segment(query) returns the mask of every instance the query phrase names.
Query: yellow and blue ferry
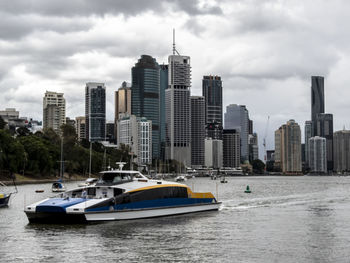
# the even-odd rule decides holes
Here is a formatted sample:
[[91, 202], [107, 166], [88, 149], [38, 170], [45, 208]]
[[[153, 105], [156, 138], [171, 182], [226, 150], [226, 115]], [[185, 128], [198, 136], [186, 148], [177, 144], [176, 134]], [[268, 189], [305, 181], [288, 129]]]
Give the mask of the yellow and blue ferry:
[[123, 170], [121, 168], [118, 170], [110, 170], [101, 172], [99, 181], [94, 185], [85, 187], [79, 187], [62, 193], [56, 197], [46, 199], [25, 207], [25, 212], [30, 222], [55, 223], [68, 223], [121, 220], [148, 218], [182, 214], [214, 210], [218, 210], [221, 203], [217, 201], [213, 194], [209, 192], [205, 193], [194, 193], [187, 185], [175, 182], [149, 179], [139, 172]]

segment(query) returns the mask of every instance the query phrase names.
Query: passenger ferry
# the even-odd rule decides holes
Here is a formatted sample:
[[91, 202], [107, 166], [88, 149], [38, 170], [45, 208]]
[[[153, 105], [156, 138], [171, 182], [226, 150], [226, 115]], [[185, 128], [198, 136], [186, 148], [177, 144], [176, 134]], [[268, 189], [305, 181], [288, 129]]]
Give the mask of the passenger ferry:
[[122, 163], [119, 170], [101, 171], [99, 181], [94, 185], [84, 188], [80, 187], [62, 193], [56, 197], [46, 199], [36, 203], [26, 206], [24, 210], [30, 222], [51, 223], [68, 223], [117, 220], [138, 219], [182, 214], [205, 211], [218, 210], [221, 203], [216, 200], [212, 193], [195, 193], [186, 185], [174, 182], [170, 182], [161, 180], [150, 180], [139, 172], [122, 170]]

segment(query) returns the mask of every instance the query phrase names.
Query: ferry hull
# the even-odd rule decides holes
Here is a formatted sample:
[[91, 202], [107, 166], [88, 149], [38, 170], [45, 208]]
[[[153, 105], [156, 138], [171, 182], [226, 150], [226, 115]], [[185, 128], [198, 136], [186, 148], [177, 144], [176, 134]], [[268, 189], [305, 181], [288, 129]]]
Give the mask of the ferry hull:
[[85, 223], [87, 222], [85, 217], [84, 214], [76, 214], [58, 213], [38, 212], [25, 212], [30, 223], [34, 223], [55, 224], [74, 224]]
[[219, 209], [221, 203], [217, 202], [219, 203], [200, 204], [184, 206], [172, 207], [165, 207], [144, 209], [121, 210], [94, 212], [86, 212], [85, 214], [86, 220], [90, 222], [93, 221], [103, 221], [126, 220], [158, 217], [176, 215], [191, 213], [208, 211], [217, 210]]
[[221, 203], [212, 203], [208, 204], [200, 204], [176, 207], [165, 207], [155, 208], [141, 209], [119, 210], [106, 211], [96, 212], [74, 213], [58, 213], [25, 211], [25, 212], [30, 223], [60, 224], [71, 224], [92, 222], [101, 221], [105, 221], [128, 220], [158, 217], [177, 215], [191, 213], [209, 211], [218, 210]]

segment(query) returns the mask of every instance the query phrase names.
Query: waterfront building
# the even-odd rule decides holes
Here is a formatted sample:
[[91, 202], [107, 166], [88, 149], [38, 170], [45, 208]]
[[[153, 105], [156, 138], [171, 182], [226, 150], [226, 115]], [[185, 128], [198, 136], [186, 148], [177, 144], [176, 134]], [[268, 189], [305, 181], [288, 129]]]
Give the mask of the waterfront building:
[[214, 76], [211, 75], [207, 76], [203, 76], [202, 85], [202, 94], [205, 98], [205, 114], [206, 132], [206, 136], [215, 139], [222, 139], [223, 119], [223, 108], [222, 110], [223, 105], [222, 100], [223, 102], [222, 95], [222, 81], [220, 76]]
[[116, 143], [115, 132], [116, 134], [115, 130], [115, 126], [114, 122], [107, 122], [106, 125], [106, 139], [109, 143], [114, 144], [112, 143]]
[[302, 169], [301, 158], [301, 133], [300, 126], [293, 120], [289, 120], [286, 124], [282, 125], [279, 129], [275, 131], [275, 168], [280, 170], [284, 173], [291, 174], [297, 173], [301, 173]]
[[249, 126], [249, 115], [248, 110], [247, 110], [245, 105], [230, 104], [226, 107], [225, 120], [225, 129], [235, 129], [239, 131], [240, 132], [241, 148], [241, 161], [242, 163], [248, 160], [249, 158], [248, 136]]
[[304, 129], [305, 147], [305, 163], [306, 167], [309, 167], [309, 162], [308, 158], [309, 152], [308, 154], [309, 144], [309, 140], [312, 136], [312, 121], [306, 121], [305, 124]]
[[210, 138], [206, 138], [205, 141], [205, 166], [209, 168], [218, 169], [222, 167], [223, 167], [223, 141]]
[[327, 167], [328, 171], [332, 171], [333, 169], [333, 115], [328, 113], [320, 113], [316, 115], [316, 122], [315, 120], [316, 128], [316, 133], [315, 131], [316, 136], [318, 136], [326, 138], [327, 161]]
[[106, 132], [105, 128], [106, 124], [106, 89], [104, 83], [90, 82], [86, 84], [85, 91], [85, 111], [86, 135], [86, 139], [92, 142], [97, 141], [104, 141], [106, 136], [105, 132]]
[[144, 117], [151, 121], [152, 121], [152, 152], [153, 158], [160, 159], [160, 96], [160, 69], [158, 64], [153, 57], [146, 55], [142, 55], [141, 57], [132, 69], [131, 108], [131, 113], [138, 117]]
[[312, 131], [312, 136], [317, 136], [316, 131], [317, 130], [316, 123], [316, 118], [317, 114], [321, 113], [325, 113], [325, 108], [324, 87], [324, 77], [320, 76], [312, 76], [311, 79], [311, 120], [313, 124]]
[[160, 99], [159, 103], [160, 107], [160, 159], [165, 160], [165, 156], [166, 138], [166, 117], [165, 96], [165, 92], [168, 87], [169, 82], [169, 78], [168, 65], [164, 64], [160, 65], [160, 93], [159, 91]]
[[190, 100], [191, 74], [190, 56], [175, 55], [176, 50], [174, 44], [173, 55], [168, 56], [168, 62], [169, 84], [165, 94], [166, 120], [166, 159], [173, 159], [185, 164], [187, 166], [191, 166], [191, 123]]
[[205, 129], [205, 98], [202, 96], [191, 96], [191, 161], [192, 167], [199, 167], [204, 166], [204, 151]]
[[86, 138], [86, 127], [85, 116], [78, 116], [80, 117], [76, 117], [76, 130], [79, 142], [80, 141]]
[[338, 172], [339, 173], [350, 172], [350, 130], [344, 130], [346, 129], [339, 131], [334, 132], [334, 138], [333, 136], [334, 142], [334, 171]]
[[118, 139], [117, 139], [119, 148], [121, 144], [124, 144], [130, 146], [132, 154], [136, 157], [136, 162], [140, 165], [147, 164], [151, 164], [152, 160], [152, 122], [143, 117], [137, 117], [134, 115], [120, 114], [117, 127], [118, 131]]
[[115, 106], [114, 117], [114, 121], [115, 129], [114, 127], [115, 132], [114, 137], [117, 138], [117, 125], [119, 117], [119, 114], [127, 113], [127, 114], [131, 115], [131, 84], [124, 81], [121, 86], [116, 92], [115, 90]]
[[19, 119], [19, 111], [18, 111], [14, 108], [7, 108], [4, 110], [0, 110], [0, 115], [5, 122], [7, 122], [12, 119]]
[[326, 147], [326, 139], [322, 137], [316, 136], [309, 138], [309, 144], [308, 142], [309, 151], [308, 149], [309, 156], [310, 172], [318, 174], [327, 172], [327, 168]]
[[249, 161], [250, 163], [255, 160], [259, 159], [259, 153], [258, 142], [258, 138], [257, 133], [253, 133], [248, 135], [249, 145]]
[[64, 124], [66, 123], [66, 104], [64, 96], [63, 98], [63, 93], [52, 92], [50, 91], [46, 91], [45, 95], [43, 98], [43, 127], [44, 129], [51, 128], [58, 133], [60, 133], [60, 127]]
[[226, 167], [236, 168], [240, 167], [240, 134], [237, 130], [233, 129], [224, 129], [223, 132], [223, 166]]

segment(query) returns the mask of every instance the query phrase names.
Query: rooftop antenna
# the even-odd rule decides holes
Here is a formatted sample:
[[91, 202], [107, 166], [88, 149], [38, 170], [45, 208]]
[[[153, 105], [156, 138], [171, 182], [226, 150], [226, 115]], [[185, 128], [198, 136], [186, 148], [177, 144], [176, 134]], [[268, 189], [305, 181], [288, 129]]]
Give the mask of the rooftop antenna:
[[176, 49], [175, 44], [175, 29], [173, 29], [173, 54], [174, 56], [176, 51], [177, 55], [180, 55]]

